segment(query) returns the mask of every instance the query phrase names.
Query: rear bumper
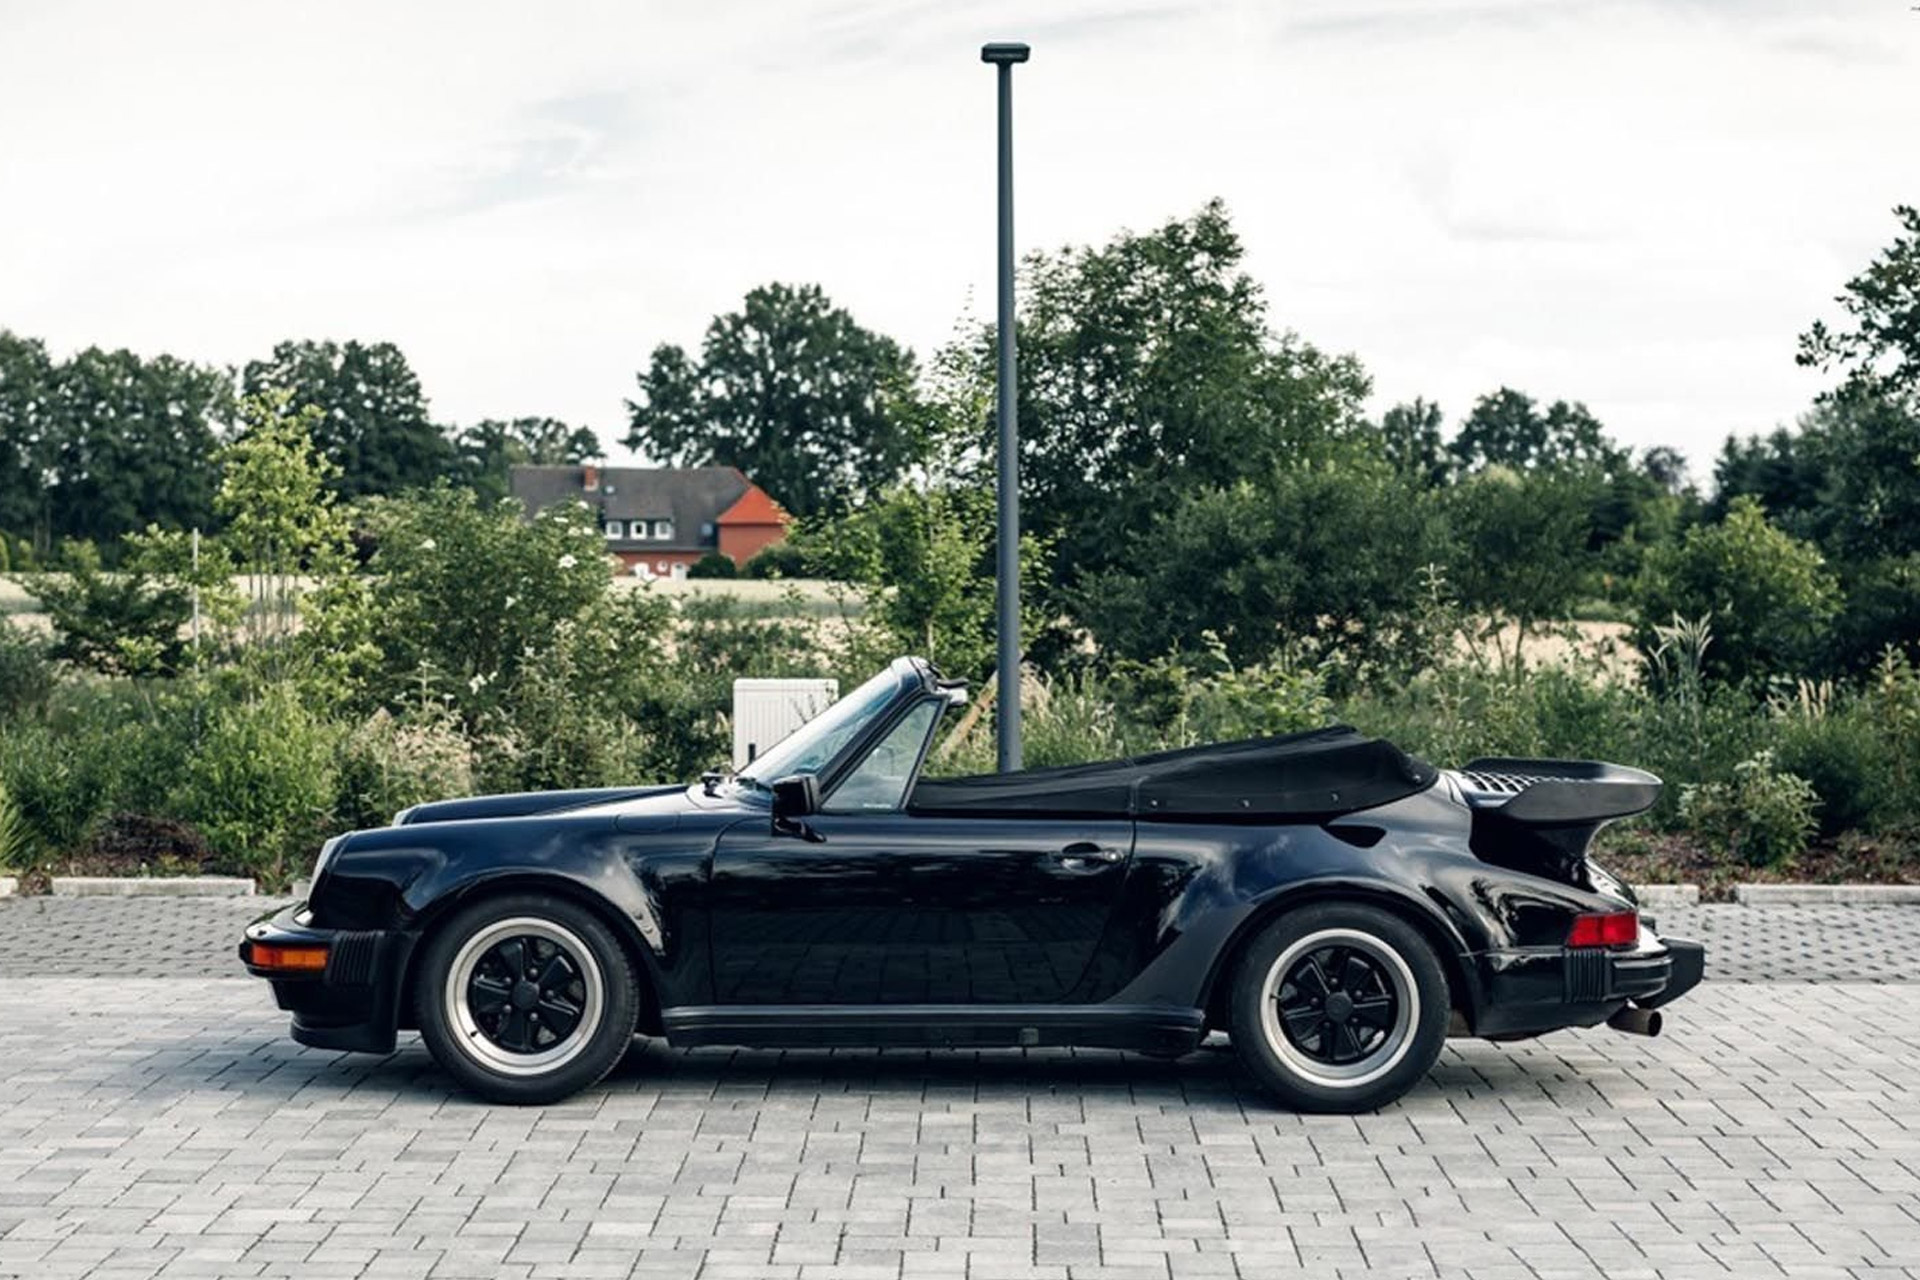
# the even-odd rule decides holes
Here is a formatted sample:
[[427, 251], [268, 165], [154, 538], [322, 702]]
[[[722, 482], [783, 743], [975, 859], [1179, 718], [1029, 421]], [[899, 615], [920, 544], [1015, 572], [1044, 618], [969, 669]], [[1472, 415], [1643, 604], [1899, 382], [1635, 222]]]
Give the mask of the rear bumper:
[[[267, 979], [279, 1007], [292, 1013], [292, 1037], [302, 1044], [336, 1050], [387, 1053], [395, 1048], [401, 986], [414, 940], [413, 935], [397, 931], [352, 931], [315, 928], [304, 903], [296, 903], [250, 923], [237, 950], [250, 974]], [[286, 947], [326, 947], [328, 954], [324, 970], [295, 974], [267, 971], [254, 964], [254, 945]]]
[[1704, 977], [1705, 950], [1701, 943], [1679, 938], [1660, 938], [1643, 929], [1639, 944], [1631, 949], [1581, 948], [1527, 948], [1487, 951], [1474, 957], [1486, 1002], [1472, 1028], [1477, 1036], [1512, 1036], [1601, 1023], [1628, 1003], [1644, 1009], [1660, 1008], [1692, 990]]

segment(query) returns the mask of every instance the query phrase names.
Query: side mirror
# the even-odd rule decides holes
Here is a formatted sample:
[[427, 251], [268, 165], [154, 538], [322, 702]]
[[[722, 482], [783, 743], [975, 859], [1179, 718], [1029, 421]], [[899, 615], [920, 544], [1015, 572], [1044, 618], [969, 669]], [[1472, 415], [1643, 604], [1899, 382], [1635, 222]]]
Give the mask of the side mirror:
[[815, 813], [819, 807], [819, 786], [817, 778], [811, 774], [795, 774], [775, 780], [772, 784], [772, 816], [776, 824], [791, 823]]

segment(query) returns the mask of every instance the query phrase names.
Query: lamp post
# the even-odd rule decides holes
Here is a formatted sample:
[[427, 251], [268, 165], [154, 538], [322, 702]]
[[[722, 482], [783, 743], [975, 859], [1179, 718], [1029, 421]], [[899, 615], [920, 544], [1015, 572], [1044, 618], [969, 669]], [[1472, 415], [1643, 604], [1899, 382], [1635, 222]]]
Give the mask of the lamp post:
[[1016, 413], [1016, 356], [1012, 198], [1012, 68], [1030, 57], [1028, 44], [996, 41], [982, 46], [981, 60], [997, 66], [998, 110], [998, 295], [997, 324], [998, 526], [997, 530], [998, 650], [997, 764], [1002, 773], [1022, 769], [1019, 584], [1018, 443]]

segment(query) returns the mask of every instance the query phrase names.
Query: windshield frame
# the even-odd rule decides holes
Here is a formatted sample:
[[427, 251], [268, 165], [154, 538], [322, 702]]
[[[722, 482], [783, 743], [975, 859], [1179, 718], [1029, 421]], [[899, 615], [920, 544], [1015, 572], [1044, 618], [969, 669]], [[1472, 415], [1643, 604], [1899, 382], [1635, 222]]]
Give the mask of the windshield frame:
[[770, 784], [797, 771], [792, 768], [792, 757], [806, 754], [806, 746], [829, 734], [840, 732], [846, 725], [834, 716], [842, 707], [855, 707], [870, 690], [885, 692], [878, 701], [864, 702], [868, 709], [838, 749], [811, 771], [823, 796], [829, 793], [846, 770], [863, 757], [877, 739], [886, 733], [901, 713], [929, 689], [929, 672], [914, 658], [900, 658], [785, 737], [732, 776], [735, 783], [763, 794], [770, 791]]

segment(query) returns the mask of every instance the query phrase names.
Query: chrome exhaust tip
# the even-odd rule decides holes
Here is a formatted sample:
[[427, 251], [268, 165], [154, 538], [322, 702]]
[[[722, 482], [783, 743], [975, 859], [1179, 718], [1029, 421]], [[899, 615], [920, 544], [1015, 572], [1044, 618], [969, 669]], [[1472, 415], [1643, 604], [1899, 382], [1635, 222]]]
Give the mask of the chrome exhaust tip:
[[1646, 1010], [1628, 1004], [1613, 1014], [1606, 1022], [1609, 1027], [1627, 1033], [1652, 1037], [1660, 1034], [1663, 1023], [1662, 1014], [1656, 1010]]

